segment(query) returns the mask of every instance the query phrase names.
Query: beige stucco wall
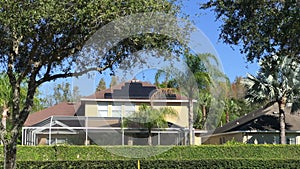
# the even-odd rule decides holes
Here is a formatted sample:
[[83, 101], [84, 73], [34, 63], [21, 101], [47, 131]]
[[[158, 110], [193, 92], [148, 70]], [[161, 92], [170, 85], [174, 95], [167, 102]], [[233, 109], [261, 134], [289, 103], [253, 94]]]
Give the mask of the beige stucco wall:
[[86, 102], [85, 105], [85, 116], [91, 117], [95, 117], [98, 116], [98, 112], [97, 103], [96, 101], [92, 102], [92, 101], [90, 102]]
[[201, 144], [223, 144], [227, 142], [227, 141], [231, 141], [233, 140], [237, 142], [243, 142], [243, 140], [244, 138], [242, 133], [232, 133], [228, 134], [224, 134], [214, 135], [206, 137], [203, 137], [202, 140], [204, 143]]
[[[184, 127], [188, 127], [188, 110], [187, 103], [164, 103], [163, 106], [166, 106], [174, 108], [178, 113], [177, 116], [168, 116], [166, 120], [177, 125]], [[98, 111], [97, 102], [95, 101], [87, 101], [89, 102], [85, 102], [85, 116], [93, 117], [97, 117], [98, 115]], [[112, 104], [111, 102], [107, 102], [108, 106], [108, 117], [111, 117], [112, 115]], [[135, 110], [138, 111], [139, 107], [142, 103], [134, 103], [135, 105]], [[162, 105], [161, 105], [159, 106], [153, 106], [157, 108], [162, 107]]]
[[[175, 116], [167, 116], [166, 119], [168, 121], [175, 124], [180, 126], [183, 127], [188, 127], [188, 109], [187, 104], [183, 103], [168, 103], [164, 105], [165, 106], [173, 108], [177, 113], [177, 115]], [[155, 106], [153, 107], [158, 108], [163, 107], [163, 106]]]
[[202, 143], [202, 138], [199, 136], [195, 136], [195, 145], [201, 145]]
[[297, 136], [296, 139], [296, 144], [300, 144], [300, 136]]
[[107, 103], [108, 105], [108, 117], [111, 117], [112, 115], [112, 104], [111, 103]]
[[166, 117], [168, 118], [166, 120], [182, 127], [186, 127], [187, 129], [188, 125], [188, 108], [186, 104], [184, 105], [179, 104], [175, 105], [177, 104], [173, 104], [171, 105], [167, 105], [175, 109], [177, 112], [178, 113], [177, 116]]

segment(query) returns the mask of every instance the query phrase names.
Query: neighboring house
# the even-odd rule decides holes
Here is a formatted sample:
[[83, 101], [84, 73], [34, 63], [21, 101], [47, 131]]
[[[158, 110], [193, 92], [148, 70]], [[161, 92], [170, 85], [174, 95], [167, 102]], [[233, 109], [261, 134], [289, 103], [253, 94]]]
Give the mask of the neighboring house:
[[172, 92], [165, 90], [159, 90], [152, 84], [136, 80], [132, 80], [113, 87], [112, 88], [96, 92], [95, 94], [87, 97], [81, 98], [80, 104], [62, 103], [41, 111], [29, 115], [22, 132], [22, 144], [26, 145], [51, 144], [65, 143], [66, 144], [76, 144], [118, 145], [143, 145], [147, 144], [147, 130], [138, 126], [123, 126], [123, 119], [132, 113], [138, 111], [138, 107], [142, 104], [151, 105], [155, 107], [168, 106], [173, 108], [178, 112], [177, 116], [167, 118], [169, 128], [163, 129], [153, 129], [154, 136], [152, 138], [153, 145], [181, 145], [187, 143], [188, 113], [188, 99]]
[[[279, 144], [280, 129], [279, 128], [279, 122], [278, 103], [273, 103], [270, 105], [248, 114], [240, 118], [230, 122], [221, 127], [217, 128], [212, 135], [203, 136], [202, 139], [206, 141], [202, 144], [223, 144], [229, 141], [233, 141], [251, 144]], [[300, 116], [297, 114], [291, 114], [291, 107], [287, 107], [286, 110], [285, 121], [286, 119], [286, 132], [287, 144], [300, 144]]]
[[74, 103], [70, 103], [64, 102], [40, 111], [29, 114], [27, 119], [23, 125], [27, 127], [36, 125], [39, 123], [47, 119], [52, 116], [75, 116], [76, 110], [76, 106]]
[[[79, 104], [63, 102], [53, 106], [40, 111], [29, 114], [29, 115], [24, 124], [24, 126], [22, 130], [22, 144], [29, 145], [43, 144], [58, 143], [64, 143], [66, 139], [62, 136], [56, 135], [51, 138], [51, 135], [49, 136], [49, 132], [51, 129], [49, 130], [49, 127], [66, 127], [66, 125], [60, 122], [54, 120], [57, 118], [75, 117], [76, 116], [76, 112], [78, 112], [80, 106]], [[49, 137], [51, 141], [53, 142], [49, 142]], [[53, 125], [50, 125], [50, 121], [51, 123]]]

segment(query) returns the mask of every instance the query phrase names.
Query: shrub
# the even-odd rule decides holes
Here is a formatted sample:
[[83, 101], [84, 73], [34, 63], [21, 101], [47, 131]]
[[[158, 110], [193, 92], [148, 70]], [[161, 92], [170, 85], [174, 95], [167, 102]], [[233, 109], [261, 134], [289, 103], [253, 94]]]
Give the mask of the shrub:
[[[206, 168], [211, 169], [234, 168], [282, 168], [286, 169], [293, 168], [298, 168], [300, 160], [294, 160], [274, 159], [270, 160], [248, 159], [201, 159], [197, 160], [140, 160], [140, 167], [143, 169], [152, 169], [156, 168], [173, 169], [187, 169]], [[113, 169], [132, 169], [137, 168], [137, 160], [116, 160], [112, 161], [108, 160], [103, 160], [99, 161], [39, 161], [19, 161], [16, 168], [24, 169], [22, 168], [31, 169], [40, 168], [55, 169], [59, 168], [80, 169], [92, 169], [96, 168]]]
[[[138, 157], [145, 157], [141, 159], [160, 160], [187, 160], [210, 159], [233, 159], [237, 158], [242, 159], [300, 159], [300, 146], [296, 145], [241, 145], [212, 145], [190, 146], [176, 146], [172, 147], [162, 146], [113, 146], [109, 147], [93, 146], [18, 146], [17, 159], [23, 161], [57, 161], [55, 160], [65, 161], [88, 160], [88, 161], [107, 160], [129, 160], [131, 159], [121, 155], [123, 154], [127, 155], [134, 154]], [[148, 157], [147, 154], [155, 154], [157, 155]], [[1, 154], [1, 160], [3, 160], [3, 154]]]
[[[164, 146], [113, 146], [109, 147], [93, 146], [68, 146], [64, 145], [54, 146], [17, 146], [17, 164], [18, 168], [70, 168], [74, 169], [89, 168], [137, 168], [137, 161], [141, 160], [141, 168], [145, 169], [156, 168], [175, 168], [179, 169], [184, 168], [298, 168], [298, 164], [300, 163], [300, 146], [296, 145], [260, 145], [229, 144], [225, 145], [212, 145], [190, 146], [176, 146], [172, 147]], [[143, 158], [135, 159], [122, 156], [117, 154], [131, 154], [133, 153], [138, 157], [144, 156]], [[155, 156], [147, 157], [149, 153], [157, 154]], [[3, 154], [0, 154], [1, 160], [3, 160]]]

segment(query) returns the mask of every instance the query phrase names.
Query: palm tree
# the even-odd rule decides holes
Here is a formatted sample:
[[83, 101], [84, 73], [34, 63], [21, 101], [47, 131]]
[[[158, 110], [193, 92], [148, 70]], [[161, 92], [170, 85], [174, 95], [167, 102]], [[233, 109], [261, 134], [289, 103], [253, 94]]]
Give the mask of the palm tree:
[[166, 120], [166, 116], [175, 116], [177, 115], [177, 111], [170, 107], [162, 107], [158, 109], [155, 108], [151, 106], [148, 106], [144, 104], [142, 104], [137, 112], [135, 112], [128, 117], [127, 116], [124, 120], [124, 125], [129, 125], [129, 123], [136, 123], [144, 127], [148, 130], [148, 145], [152, 145], [152, 129], [155, 128], [166, 128], [168, 127], [168, 123]]
[[[186, 66], [186, 71], [181, 71], [174, 69], [159, 71], [158, 72], [155, 77], [156, 85], [170, 88], [180, 88], [179, 92], [188, 98], [188, 104], [189, 142], [190, 145], [194, 144], [193, 130], [194, 124], [194, 113], [198, 111], [198, 107], [194, 108], [194, 101], [197, 100], [201, 103], [204, 103], [201, 108], [205, 108], [212, 98], [207, 98], [208, 100], [204, 102], [204, 99], [198, 97], [203, 96], [208, 96], [206, 95], [201, 95], [201, 93], [210, 93], [210, 90], [215, 80], [218, 81], [222, 78], [224, 78], [224, 74], [218, 69], [219, 63], [216, 57], [210, 53], [196, 54], [192, 54], [186, 51], [184, 55]], [[158, 79], [162, 77], [166, 78], [165, 79], [162, 84], [158, 84]], [[202, 117], [206, 118], [206, 111], [201, 112], [204, 113]]]
[[207, 110], [213, 99], [211, 93], [207, 92], [204, 91], [199, 94], [199, 98], [198, 101], [200, 106], [201, 114], [202, 117], [201, 120], [199, 119], [200, 124], [197, 125], [199, 129], [200, 128], [205, 127], [205, 125], [204, 125], [206, 120], [207, 114]]
[[221, 122], [227, 123], [231, 120], [229, 119], [233, 119], [229, 117], [231, 116], [235, 116], [233, 115], [241, 109], [241, 108], [235, 101], [234, 99], [230, 98], [225, 98], [224, 102], [223, 100], [224, 108], [225, 118], [221, 120], [223, 121]]
[[285, 129], [285, 107], [287, 102], [293, 102], [293, 98], [300, 95], [300, 68], [298, 62], [288, 57], [279, 57], [275, 55], [267, 60], [263, 60], [259, 63], [261, 67], [258, 73], [257, 77], [250, 74], [247, 77], [244, 81], [244, 84], [248, 87], [247, 98], [250, 102], [262, 102], [266, 103], [274, 101], [278, 103], [279, 114], [280, 132], [280, 140], [281, 144], [286, 144]]

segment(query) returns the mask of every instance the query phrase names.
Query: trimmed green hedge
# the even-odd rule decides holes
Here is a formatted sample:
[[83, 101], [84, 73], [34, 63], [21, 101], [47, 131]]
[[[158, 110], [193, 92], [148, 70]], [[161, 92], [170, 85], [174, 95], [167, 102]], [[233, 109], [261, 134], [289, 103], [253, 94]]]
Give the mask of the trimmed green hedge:
[[[254, 168], [271, 169], [275, 168], [290, 169], [298, 168], [300, 160], [274, 160], [244, 159], [202, 159], [198, 160], [178, 160], [180, 161], [172, 160], [140, 160], [140, 168], [143, 169], [179, 169], [190, 169], [205, 168], [209, 169], [236, 168]], [[106, 161], [50, 161], [46, 162], [28, 161], [18, 162], [17, 167], [21, 169], [25, 168], [28, 169], [42, 168], [51, 169], [63, 168], [74, 169], [91, 169], [95, 168], [116, 169], [133, 169], [138, 168], [137, 165], [138, 165], [137, 160], [120, 160], [110, 161], [104, 160]]]
[[[173, 147], [161, 146], [116, 146], [112, 147], [90, 146], [63, 146], [18, 146], [17, 157], [17, 167], [20, 168], [71, 168], [75, 169], [98, 168], [137, 168], [137, 161], [140, 160], [141, 169], [164, 168], [186, 169], [199, 168], [297, 168], [300, 163], [300, 146], [296, 145], [212, 145], [190, 146], [177, 146]], [[133, 154], [137, 157], [144, 157], [136, 159], [122, 156], [119, 155], [131, 155]], [[0, 154], [0, 160], [3, 160], [3, 154]], [[150, 154], [157, 154], [154, 156], [146, 156]]]
[[[123, 155], [135, 155], [135, 157], [144, 157], [138, 159], [165, 160], [187, 160], [210, 159], [237, 159], [235, 158], [244, 159], [295, 159], [300, 160], [300, 146], [296, 145], [202, 145], [200, 146], [176, 146], [172, 147], [160, 146], [155, 146], [151, 147], [147, 146], [116, 146], [112, 147], [90, 146], [18, 146], [17, 159], [23, 161], [57, 161], [55, 160], [65, 161], [88, 160], [88, 161], [107, 160], [127, 160], [133, 158], [125, 157]], [[3, 160], [3, 154], [0, 155], [0, 160]], [[157, 154], [154, 156], [148, 156], [152, 154]]]

